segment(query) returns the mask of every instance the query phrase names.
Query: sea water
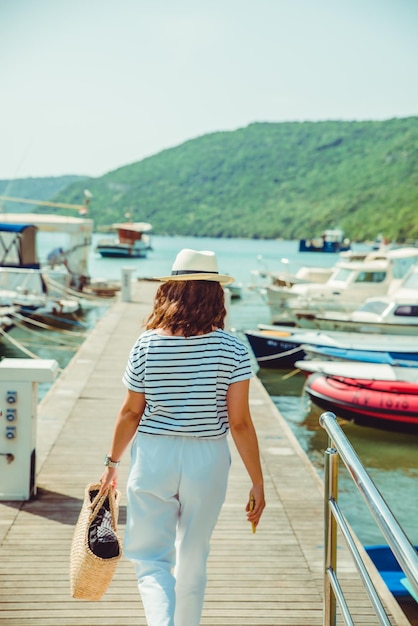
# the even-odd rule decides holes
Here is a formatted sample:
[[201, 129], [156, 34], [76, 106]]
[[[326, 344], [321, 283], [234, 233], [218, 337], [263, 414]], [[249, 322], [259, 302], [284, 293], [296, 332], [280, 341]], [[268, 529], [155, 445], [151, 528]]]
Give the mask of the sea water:
[[[242, 298], [231, 303], [228, 323], [243, 338], [244, 329], [254, 329], [259, 323], [270, 323], [270, 313], [262, 294], [263, 272], [277, 270], [296, 272], [302, 265], [329, 267], [338, 261], [338, 255], [327, 253], [298, 253], [298, 241], [153, 236], [152, 247], [146, 259], [103, 259], [93, 249], [102, 235], [94, 234], [92, 243], [89, 262], [90, 277], [120, 280], [124, 267], [132, 268], [134, 278], [149, 278], [169, 274], [173, 260], [180, 249], [213, 250], [217, 255], [220, 272], [232, 275], [242, 286]], [[413, 543], [418, 544], [418, 436], [410, 435], [363, 427], [347, 422], [342, 426], [357, 454], [397, 519]], [[305, 377], [290, 370], [259, 369], [257, 374], [318, 472], [322, 477], [324, 464], [324, 452], [328, 445], [327, 434], [319, 425], [320, 409], [309, 403], [303, 389]], [[341, 462], [340, 466], [339, 501], [345, 515], [363, 544], [386, 543]], [[60, 244], [55, 235], [52, 241], [41, 232], [39, 254], [44, 259], [50, 250]], [[44, 348], [42, 357], [55, 359], [57, 353]], [[66, 358], [65, 350], [60, 353], [60, 364], [65, 367], [65, 359], [72, 356], [71, 351]], [[103, 313], [105, 306], [95, 313], [88, 323], [94, 324], [94, 317]], [[358, 243], [355, 250], [363, 250], [368, 248]]]

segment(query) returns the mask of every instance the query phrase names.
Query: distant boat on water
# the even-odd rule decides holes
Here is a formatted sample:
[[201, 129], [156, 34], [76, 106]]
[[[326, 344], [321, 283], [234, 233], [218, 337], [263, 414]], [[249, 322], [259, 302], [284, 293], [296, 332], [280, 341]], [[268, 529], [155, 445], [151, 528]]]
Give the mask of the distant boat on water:
[[335, 253], [351, 250], [351, 242], [345, 235], [342, 229], [336, 228], [334, 229], [327, 229], [323, 231], [321, 237], [308, 239], [301, 239], [299, 242], [299, 252], [312, 252]]
[[117, 223], [112, 225], [112, 229], [116, 231], [116, 236], [112, 238], [104, 238], [97, 243], [96, 250], [103, 258], [145, 258], [151, 246], [149, 233], [152, 229], [151, 224], [142, 222], [126, 222], [124, 223]]

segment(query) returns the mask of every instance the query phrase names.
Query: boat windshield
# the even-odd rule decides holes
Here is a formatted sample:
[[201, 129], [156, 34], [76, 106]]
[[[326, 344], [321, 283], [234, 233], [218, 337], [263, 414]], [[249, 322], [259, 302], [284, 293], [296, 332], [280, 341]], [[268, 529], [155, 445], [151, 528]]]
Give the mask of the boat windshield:
[[337, 283], [341, 283], [345, 284], [348, 283], [350, 279], [354, 274], [354, 270], [347, 268], [337, 268], [335, 272], [332, 275], [329, 280], [329, 282], [333, 284], [339, 282]]
[[[417, 256], [410, 257], [406, 257], [393, 259], [392, 264], [393, 262], [393, 276], [398, 279], [403, 278], [411, 267], [416, 264], [417, 260]], [[416, 277], [418, 283], [418, 274]]]
[[384, 282], [386, 275], [386, 271], [362, 271], [358, 273], [355, 279], [355, 283], [377, 283]]
[[365, 303], [360, 307], [359, 307], [358, 311], [367, 312], [373, 313], [377, 315], [382, 315], [384, 311], [388, 308], [389, 305], [387, 301], [379, 300], [371, 300]]
[[406, 278], [403, 284], [402, 283], [402, 288], [414, 289], [418, 289], [418, 270], [415, 270], [408, 276]]
[[343, 285], [347, 285], [350, 283], [380, 283], [385, 281], [387, 275], [386, 271], [381, 269], [377, 270], [366, 270], [359, 271], [357, 268], [341, 267], [336, 269], [328, 281], [330, 285], [336, 286], [336, 284]]

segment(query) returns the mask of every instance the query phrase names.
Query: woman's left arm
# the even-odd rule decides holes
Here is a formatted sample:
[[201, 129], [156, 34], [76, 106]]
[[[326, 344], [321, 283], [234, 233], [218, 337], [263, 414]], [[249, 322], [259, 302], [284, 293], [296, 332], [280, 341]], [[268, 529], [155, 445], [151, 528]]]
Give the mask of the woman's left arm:
[[[119, 461], [136, 432], [145, 408], [145, 394], [127, 390], [125, 398], [118, 413], [115, 424], [111, 446], [109, 452], [110, 459], [114, 462]], [[116, 487], [117, 483], [117, 476], [118, 472], [117, 468], [108, 466], [103, 473], [100, 480], [102, 486], [100, 491], [103, 491], [110, 486]]]

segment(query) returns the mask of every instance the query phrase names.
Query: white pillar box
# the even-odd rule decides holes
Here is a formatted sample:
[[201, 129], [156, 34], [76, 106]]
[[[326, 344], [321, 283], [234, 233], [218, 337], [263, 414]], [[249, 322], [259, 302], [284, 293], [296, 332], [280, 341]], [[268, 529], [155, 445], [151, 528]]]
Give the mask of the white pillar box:
[[58, 364], [55, 360], [37, 359], [19, 359], [5, 358], [0, 363], [0, 500], [27, 500], [36, 493], [36, 422], [38, 397], [37, 388], [39, 382], [52, 382], [56, 377], [58, 370]]

